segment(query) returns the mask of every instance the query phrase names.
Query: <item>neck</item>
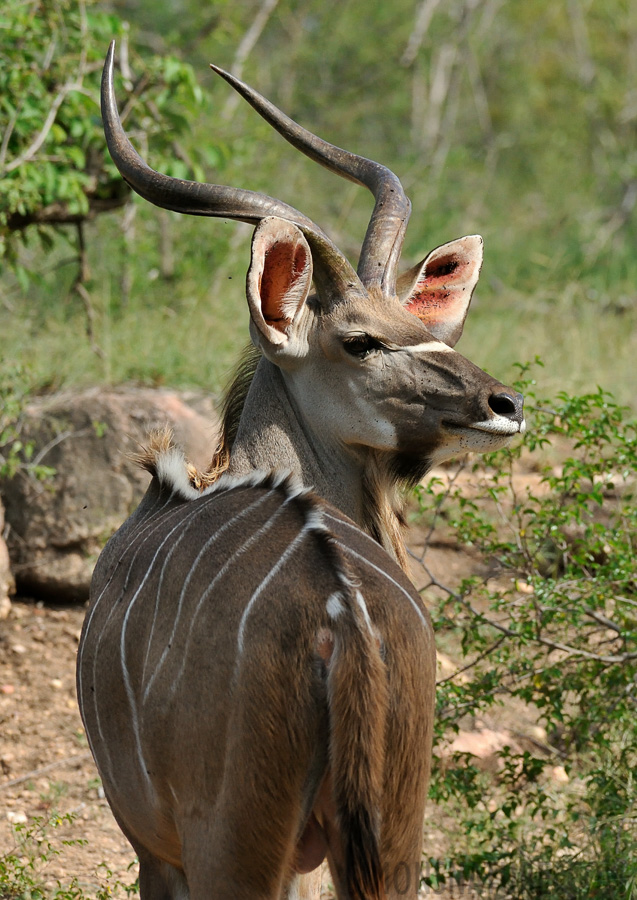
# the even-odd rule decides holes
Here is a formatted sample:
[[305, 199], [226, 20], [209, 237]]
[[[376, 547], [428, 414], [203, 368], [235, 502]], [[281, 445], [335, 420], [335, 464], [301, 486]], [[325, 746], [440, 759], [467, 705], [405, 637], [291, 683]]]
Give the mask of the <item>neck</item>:
[[362, 463], [342, 447], [311, 430], [310, 426], [300, 417], [279, 369], [263, 358], [258, 365], [245, 401], [237, 434], [231, 451], [229, 473], [237, 475], [247, 474], [254, 469], [286, 469], [297, 475], [305, 486], [309, 487], [360, 525], [364, 527], [364, 469]]

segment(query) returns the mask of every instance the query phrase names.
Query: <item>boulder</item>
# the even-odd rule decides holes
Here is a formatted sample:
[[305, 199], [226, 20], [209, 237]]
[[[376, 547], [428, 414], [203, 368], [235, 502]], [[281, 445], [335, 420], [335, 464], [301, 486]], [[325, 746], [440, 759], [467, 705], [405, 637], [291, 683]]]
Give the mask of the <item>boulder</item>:
[[0, 484], [8, 526], [7, 544], [19, 593], [59, 601], [87, 599], [93, 565], [104, 543], [139, 503], [150, 477], [130, 459], [153, 429], [169, 425], [190, 459], [198, 466], [206, 467], [216, 440], [218, 424], [210, 399], [198, 395], [135, 387], [113, 389], [98, 388], [55, 395], [33, 401], [25, 410], [21, 432], [23, 443], [33, 442], [34, 452], [30, 463], [53, 468], [56, 474], [41, 482], [27, 468]]
[[8, 616], [10, 608], [10, 595], [13, 591], [15, 586], [13, 576], [11, 571], [9, 554], [6, 542], [3, 535], [5, 527], [4, 508], [0, 500], [0, 621]]

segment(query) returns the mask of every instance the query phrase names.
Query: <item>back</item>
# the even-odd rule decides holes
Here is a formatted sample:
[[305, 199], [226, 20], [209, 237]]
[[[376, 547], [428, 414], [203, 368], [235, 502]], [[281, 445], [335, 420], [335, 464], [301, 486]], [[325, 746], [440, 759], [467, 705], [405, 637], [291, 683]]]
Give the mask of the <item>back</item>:
[[[379, 768], [378, 813], [384, 850], [398, 860], [421, 840], [422, 814], [414, 816], [409, 830], [394, 808], [423, 808], [431, 738], [434, 668], [433, 637], [429, 618], [417, 592], [384, 550], [345, 516], [287, 477], [255, 475], [239, 480], [224, 477], [199, 495], [173, 478], [154, 478], [140, 507], [107, 544], [95, 570], [91, 599], [78, 656], [78, 694], [89, 740], [112, 807], [134, 846], [147, 844], [148, 823], [152, 822], [152, 852], [181, 868], [184, 821], [195, 803], [213, 812], [216, 822], [255, 817], [272, 820], [271, 799], [274, 795], [288, 812], [284, 830], [293, 837], [310, 815], [330, 767], [335, 740], [355, 768]], [[228, 759], [239, 773], [258, 772], [258, 788], [242, 799], [242, 789], [228, 782]], [[337, 662], [357, 652], [352, 671], [339, 680]], [[364, 746], [371, 721], [379, 723], [370, 739], [381, 743], [371, 755]], [[245, 851], [259, 857], [256, 840]], [[335, 714], [344, 695], [344, 713]]]

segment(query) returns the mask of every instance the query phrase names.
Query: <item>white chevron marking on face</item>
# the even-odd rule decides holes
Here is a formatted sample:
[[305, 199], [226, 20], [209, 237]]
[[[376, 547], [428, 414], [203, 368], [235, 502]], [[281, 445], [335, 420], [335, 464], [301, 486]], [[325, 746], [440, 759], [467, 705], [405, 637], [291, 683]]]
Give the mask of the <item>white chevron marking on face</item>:
[[408, 345], [398, 348], [399, 350], [412, 353], [443, 352], [456, 352], [453, 348], [442, 342], [433, 340], [429, 342], [420, 343], [415, 345]]

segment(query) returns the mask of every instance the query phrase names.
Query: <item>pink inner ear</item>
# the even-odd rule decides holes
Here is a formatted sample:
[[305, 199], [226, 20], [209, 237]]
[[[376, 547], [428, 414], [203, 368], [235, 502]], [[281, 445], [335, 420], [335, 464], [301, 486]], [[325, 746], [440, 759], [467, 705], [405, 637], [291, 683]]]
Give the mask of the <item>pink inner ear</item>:
[[475, 260], [467, 255], [460, 254], [455, 250], [447, 254], [441, 254], [428, 261], [423, 272], [424, 277], [416, 284], [405, 307], [410, 312], [420, 318], [426, 326], [443, 326], [446, 333], [455, 332], [463, 323], [477, 275]]
[[278, 241], [269, 248], [265, 255], [263, 271], [259, 287], [262, 312], [264, 318], [268, 324], [289, 322], [290, 318], [285, 309], [285, 301], [289, 299], [289, 292], [304, 272], [307, 264], [307, 254], [306, 249], [303, 245], [287, 241]]

